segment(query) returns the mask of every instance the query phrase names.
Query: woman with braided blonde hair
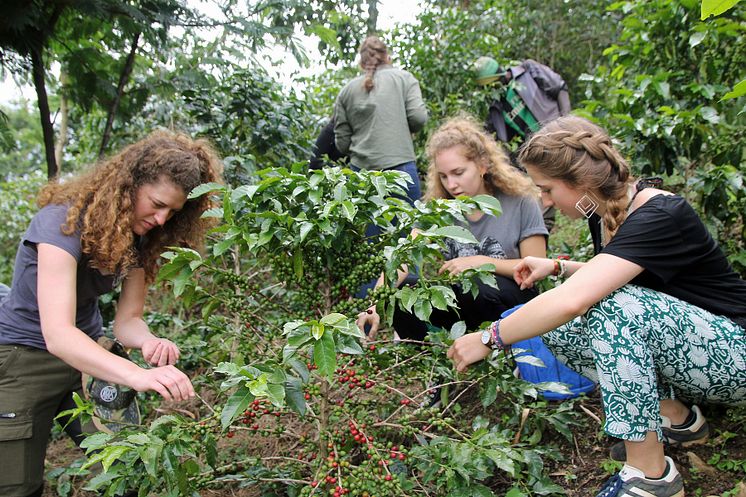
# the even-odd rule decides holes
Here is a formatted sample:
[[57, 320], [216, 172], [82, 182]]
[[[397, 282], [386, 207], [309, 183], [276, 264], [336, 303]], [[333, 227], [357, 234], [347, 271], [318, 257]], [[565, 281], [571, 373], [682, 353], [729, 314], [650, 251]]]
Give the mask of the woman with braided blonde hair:
[[367, 36], [360, 48], [360, 66], [365, 73], [353, 79], [341, 91], [335, 104], [335, 122], [334, 131], [336, 147], [342, 155], [349, 155], [352, 168], [356, 170], [396, 170], [408, 174], [411, 179], [406, 198], [411, 204], [420, 197], [421, 191], [411, 134], [421, 130], [427, 121], [428, 113], [421, 95], [419, 83], [411, 73], [394, 67], [385, 44], [377, 36]]
[[[207, 196], [188, 200], [187, 195], [200, 184], [220, 181], [222, 165], [209, 143], [172, 132], [156, 131], [78, 177], [45, 187], [38, 198], [40, 207], [19, 243], [11, 289], [0, 300], [0, 451], [3, 461], [0, 477], [0, 495], [12, 497], [41, 496], [46, 446], [55, 416], [60, 412], [74, 407], [72, 393], [82, 391], [81, 373], [137, 391], [155, 391], [168, 400], [184, 400], [196, 395], [188, 377], [174, 366], [179, 357], [179, 348], [171, 341], [152, 335], [143, 317], [147, 284], [155, 279], [160, 254], [171, 245], [199, 248], [209, 223], [200, 216], [213, 205]], [[145, 369], [99, 345], [103, 333], [98, 298], [122, 283], [113, 324], [114, 337], [125, 347], [140, 349], [144, 360], [153, 367]], [[76, 419], [64, 428], [78, 444], [82, 440], [80, 424]], [[119, 390], [110, 386], [107, 400], [116, 400]]]
[[606, 419], [605, 432], [623, 440], [623, 446], [612, 447], [612, 455], [626, 460], [625, 467], [602, 488], [598, 497], [633, 496], [683, 497], [683, 482], [671, 458], [664, 456], [664, 445], [683, 446], [704, 442], [709, 428], [697, 403], [743, 403], [746, 399], [746, 282], [737, 275], [691, 206], [681, 197], [631, 179], [628, 166], [601, 128], [582, 118], [569, 116], [554, 120], [533, 135], [520, 151], [519, 160], [541, 191], [545, 205], [553, 205], [570, 218], [599, 216], [604, 223], [605, 242], [587, 264], [528, 257], [515, 267], [513, 279], [525, 289], [551, 274], [568, 277], [563, 284], [537, 297], [506, 318], [493, 323], [484, 333], [486, 341], [477, 333], [459, 338], [448, 352], [459, 371], [485, 357], [494, 349], [503, 349], [520, 340], [539, 335], [558, 358], [574, 370], [599, 381]]

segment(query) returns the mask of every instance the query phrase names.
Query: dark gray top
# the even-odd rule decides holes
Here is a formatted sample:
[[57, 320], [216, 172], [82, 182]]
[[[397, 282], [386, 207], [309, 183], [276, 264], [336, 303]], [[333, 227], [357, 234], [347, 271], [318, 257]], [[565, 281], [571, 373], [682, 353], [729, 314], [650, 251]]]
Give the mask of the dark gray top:
[[71, 254], [77, 262], [76, 307], [76, 326], [95, 340], [102, 335], [102, 319], [98, 306], [98, 296], [111, 291], [115, 280], [114, 275], [102, 275], [99, 271], [88, 266], [88, 257], [82, 253], [79, 231], [69, 236], [62, 233], [61, 226], [65, 223], [68, 207], [64, 205], [47, 205], [35, 215], [21, 241], [16, 256], [13, 279], [10, 293], [0, 301], [0, 344], [19, 344], [47, 350], [41, 330], [37, 296], [37, 271], [38, 263], [37, 244], [46, 243], [60, 248]]
[[465, 256], [482, 255], [498, 259], [520, 259], [519, 243], [528, 237], [536, 235], [548, 235], [542, 216], [538, 199], [526, 196], [512, 196], [498, 192], [495, 196], [501, 204], [502, 214], [498, 217], [486, 214], [476, 221], [469, 221], [467, 228], [475, 237], [479, 241], [479, 245], [458, 243], [452, 240], [447, 240], [448, 251], [445, 256], [447, 260]]

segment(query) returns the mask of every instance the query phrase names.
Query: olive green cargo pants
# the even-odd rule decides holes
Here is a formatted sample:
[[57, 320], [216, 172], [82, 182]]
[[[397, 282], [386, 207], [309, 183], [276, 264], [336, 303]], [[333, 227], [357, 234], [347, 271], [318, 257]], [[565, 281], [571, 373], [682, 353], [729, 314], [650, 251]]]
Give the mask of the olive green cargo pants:
[[[46, 351], [20, 345], [0, 345], [0, 495], [4, 497], [26, 497], [38, 490], [43, 485], [45, 453], [54, 418], [60, 412], [73, 407], [72, 392], [81, 393], [81, 373]], [[67, 425], [66, 430], [78, 444], [82, 438], [80, 424], [76, 421]]]

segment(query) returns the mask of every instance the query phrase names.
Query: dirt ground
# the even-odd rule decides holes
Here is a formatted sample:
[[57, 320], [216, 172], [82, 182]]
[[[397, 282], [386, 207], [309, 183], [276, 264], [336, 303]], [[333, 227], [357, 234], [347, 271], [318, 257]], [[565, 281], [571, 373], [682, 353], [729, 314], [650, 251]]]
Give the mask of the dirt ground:
[[[726, 408], [709, 406], [702, 409], [711, 426], [711, 437], [705, 444], [685, 449], [669, 449], [666, 453], [672, 457], [684, 479], [687, 496], [711, 496], [746, 497], [746, 424], [746, 410], [742, 409], [729, 416]], [[599, 418], [603, 417], [600, 401], [596, 394], [577, 403], [575, 407], [583, 420], [582, 426], [574, 428], [574, 444], [557, 434], [548, 437], [540, 443], [556, 446], [564, 458], [561, 462], [547, 462], [549, 472], [556, 483], [566, 489], [567, 495], [581, 497], [593, 497], [609, 476], [617, 469], [608, 458], [609, 447], [614, 441], [601, 433]], [[66, 437], [53, 441], [48, 450], [47, 469], [67, 464], [81, 454]], [[202, 491], [202, 497], [253, 497], [259, 494], [253, 489], [228, 486], [222, 489]], [[96, 497], [92, 493], [81, 491], [82, 482], [75, 482], [72, 493], [73, 497]], [[714, 464], [708, 464], [715, 453], [720, 453], [720, 465], [724, 468], [737, 466], [741, 469], [720, 469]], [[56, 493], [47, 486], [43, 497], [55, 497]], [[229, 443], [236, 445], [242, 443], [237, 438]], [[735, 437], [723, 436], [724, 432], [733, 433]]]

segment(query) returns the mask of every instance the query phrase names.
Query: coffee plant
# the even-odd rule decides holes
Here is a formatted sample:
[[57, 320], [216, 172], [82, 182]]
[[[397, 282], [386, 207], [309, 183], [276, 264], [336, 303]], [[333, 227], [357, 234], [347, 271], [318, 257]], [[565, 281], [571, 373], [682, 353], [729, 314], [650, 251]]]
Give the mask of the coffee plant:
[[[84, 443], [90, 457], [84, 469], [98, 462], [105, 469], [88, 484], [108, 497], [139, 488], [139, 495], [198, 495], [199, 490], [223, 485], [258, 486], [265, 495], [317, 496], [480, 495], [545, 495], [563, 492], [543, 471], [543, 458], [558, 456], [552, 449], [537, 445], [543, 431], [550, 427], [566, 437], [573, 419], [566, 406], [553, 414], [546, 403], [533, 408], [549, 412], [535, 421], [521, 420], [519, 404], [537, 395], [536, 388], [513, 378], [514, 361], [500, 353], [457, 378], [445, 354], [453, 339], [467, 331], [462, 321], [449, 330], [434, 330], [425, 342], [368, 340], [355, 323], [358, 314], [375, 304], [389, 324], [396, 305], [427, 319], [434, 308], [444, 309], [455, 306], [454, 283], [476, 293], [476, 281], [495, 285], [490, 266], [467, 271], [456, 277], [437, 275], [446, 238], [474, 243], [471, 233], [459, 225], [465, 213], [476, 208], [499, 215], [499, 203], [490, 195], [410, 204], [403, 200], [406, 176], [396, 172], [354, 172], [347, 169], [331, 168], [304, 174], [282, 169], [259, 171], [259, 183], [232, 188], [212, 184], [199, 187], [190, 196], [222, 194], [222, 207], [205, 214], [222, 220], [210, 253], [204, 256], [187, 249], [172, 249], [160, 274], [189, 309], [201, 313], [202, 325], [226, 337], [223, 352], [203, 352], [222, 361], [213, 369], [217, 393], [200, 391], [205, 400], [194, 416], [174, 412], [160, 417], [146, 428], [91, 436]], [[405, 267], [421, 276], [413, 287], [397, 287], [398, 270]], [[359, 288], [380, 276], [379, 286], [366, 295]], [[431, 407], [433, 398], [442, 406]]]

